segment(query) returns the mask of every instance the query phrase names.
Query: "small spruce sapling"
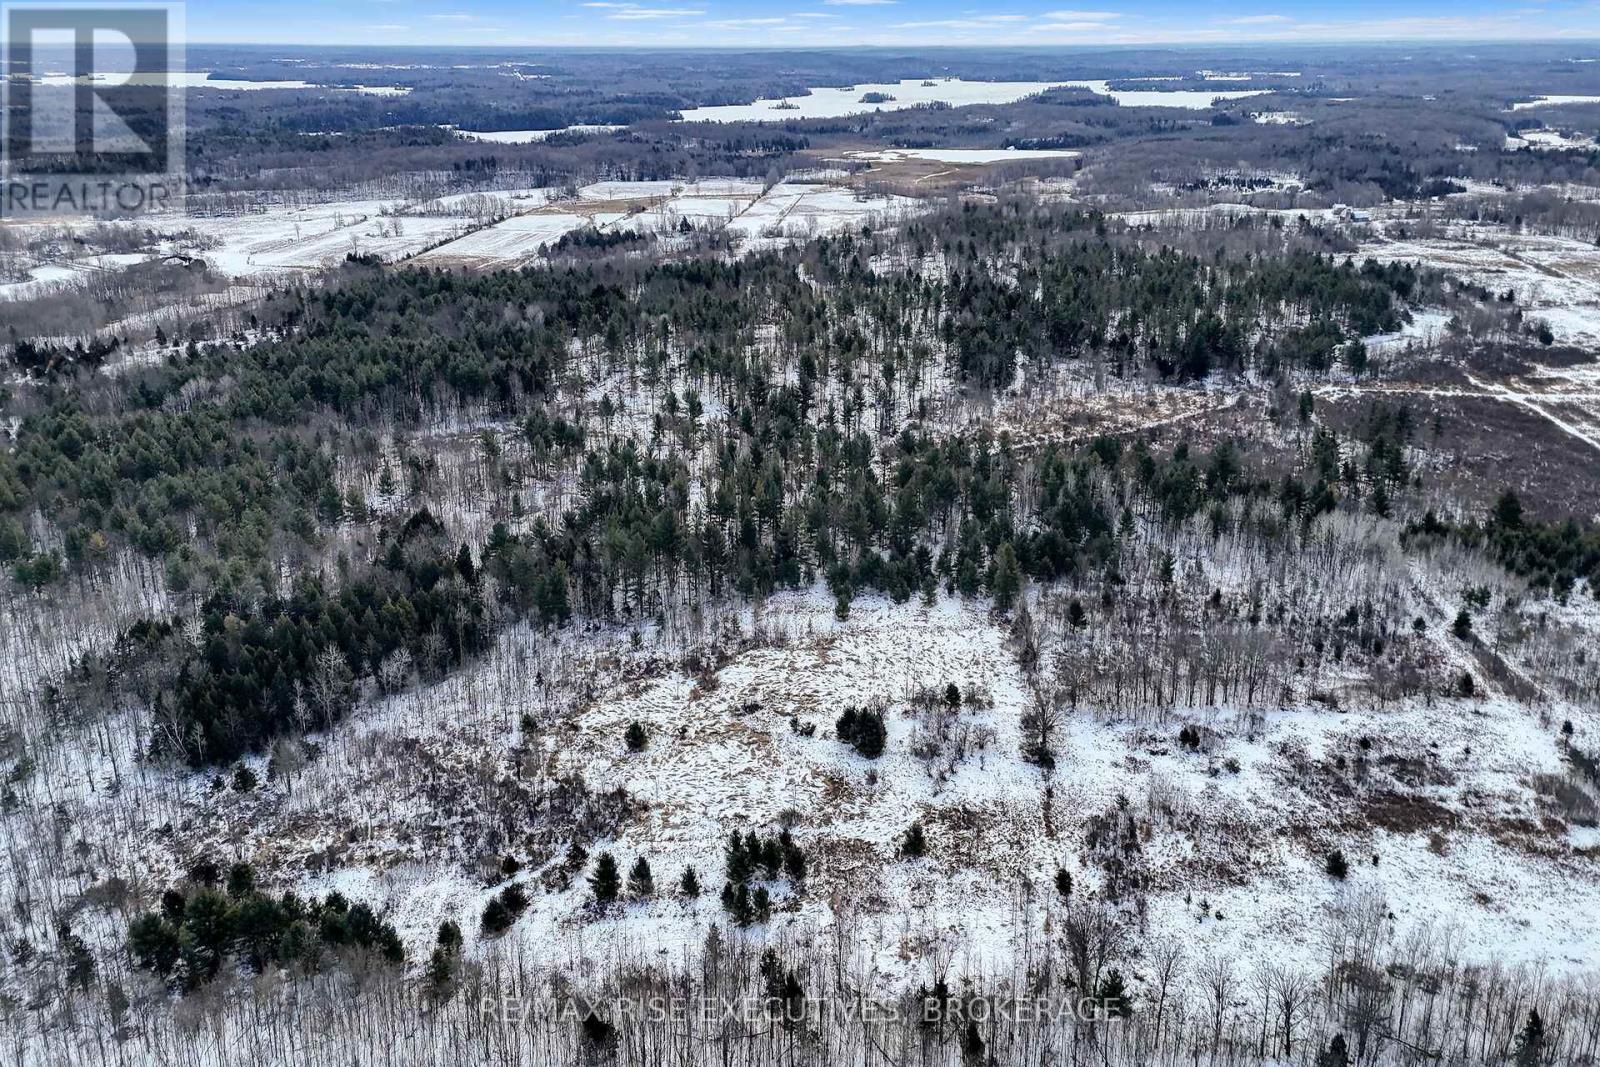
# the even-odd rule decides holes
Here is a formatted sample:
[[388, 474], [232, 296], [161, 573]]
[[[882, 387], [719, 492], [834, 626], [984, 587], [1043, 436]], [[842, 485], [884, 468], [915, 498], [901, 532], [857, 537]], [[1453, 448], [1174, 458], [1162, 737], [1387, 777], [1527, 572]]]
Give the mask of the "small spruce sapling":
[[1328, 875], [1338, 880], [1344, 880], [1348, 873], [1348, 863], [1341, 849], [1336, 849], [1328, 854], [1325, 863], [1325, 870]]

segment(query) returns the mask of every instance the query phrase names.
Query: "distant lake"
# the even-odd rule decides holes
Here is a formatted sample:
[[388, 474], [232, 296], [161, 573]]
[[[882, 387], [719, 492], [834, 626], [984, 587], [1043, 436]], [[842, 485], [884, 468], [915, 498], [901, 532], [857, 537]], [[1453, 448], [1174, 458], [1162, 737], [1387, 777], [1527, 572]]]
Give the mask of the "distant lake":
[[[847, 88], [821, 87], [810, 89], [810, 95], [779, 99], [762, 99], [749, 104], [702, 107], [682, 111], [683, 122], [775, 122], [793, 119], [831, 118], [878, 111], [895, 111], [938, 102], [958, 106], [1011, 103], [1053, 88], [1081, 88], [1115, 99], [1119, 105], [1205, 109], [1217, 101], [1260, 95], [1268, 90], [1110, 90], [1107, 81], [1009, 82], [966, 81], [959, 79], [923, 80], [909, 79], [894, 83], [858, 84]], [[862, 102], [870, 94], [894, 98], [877, 102]]]
[[[159, 86], [168, 85], [190, 89], [210, 89], [230, 91], [279, 90], [315, 90], [346, 91], [385, 96], [403, 95], [411, 91], [409, 86], [343, 86], [316, 84], [300, 80], [251, 80], [212, 78], [209, 71], [136, 74], [102, 72], [89, 76], [90, 83]], [[36, 79], [39, 85], [60, 86], [72, 84], [73, 76], [65, 73], [48, 73]]]

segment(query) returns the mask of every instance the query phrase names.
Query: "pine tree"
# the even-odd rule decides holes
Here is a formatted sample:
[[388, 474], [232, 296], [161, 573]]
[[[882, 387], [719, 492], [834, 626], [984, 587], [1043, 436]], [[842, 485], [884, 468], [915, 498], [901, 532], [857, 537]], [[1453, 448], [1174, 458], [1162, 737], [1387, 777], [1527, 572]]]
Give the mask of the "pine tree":
[[1348, 862], [1341, 850], [1336, 849], [1328, 854], [1325, 864], [1326, 872], [1332, 877], [1339, 880], [1346, 879], [1348, 872]]
[[1546, 1061], [1546, 1047], [1547, 1041], [1544, 1022], [1537, 1009], [1531, 1009], [1526, 1022], [1517, 1039], [1513, 1060], [1516, 1067], [1541, 1067]]
[[969, 1020], [961, 1041], [962, 1063], [968, 1067], [978, 1067], [985, 1062], [986, 1047], [979, 1030], [976, 1021]]
[[1002, 542], [996, 555], [990, 585], [992, 594], [996, 608], [1003, 613], [1010, 611], [1020, 590], [1021, 574], [1014, 550], [1010, 542]]
[[597, 860], [594, 873], [589, 880], [596, 902], [602, 905], [612, 903], [617, 899], [620, 889], [620, 873], [614, 857], [608, 852], [602, 852]]
[[1054, 880], [1058, 893], [1064, 901], [1070, 899], [1073, 887], [1072, 875], [1065, 868], [1058, 868]]
[[1101, 981], [1097, 996], [1103, 1011], [1111, 1018], [1126, 1018], [1132, 1014], [1132, 1007], [1127, 995], [1125, 983], [1119, 971], [1113, 967]]
[[638, 898], [648, 898], [654, 895], [653, 873], [645, 857], [640, 856], [630, 870], [628, 883], [630, 894]]
[[836, 725], [836, 733], [840, 740], [852, 745], [858, 754], [868, 759], [877, 759], [882, 755], [886, 742], [886, 729], [883, 717], [878, 711], [849, 708], [840, 717]]
[[679, 891], [684, 897], [692, 899], [700, 897], [701, 887], [696, 870], [692, 866], [685, 868], [679, 883]]
[[482, 929], [486, 935], [496, 935], [502, 933], [511, 927], [514, 917], [497, 894], [488, 903], [485, 907], [481, 920]]
[[925, 834], [921, 821], [913, 823], [905, 835], [901, 847], [901, 855], [907, 858], [918, 858], [925, 855], [927, 846]]
[[747, 851], [742, 835], [737, 831], [732, 831], [725, 855], [727, 877], [732, 883], [742, 884], [748, 881], [754, 865], [754, 861]]
[[1330, 1040], [1325, 1050], [1319, 1054], [1316, 1063], [1316, 1067], [1349, 1067], [1350, 1059], [1345, 1039], [1342, 1034], [1335, 1034]]
[[783, 853], [783, 869], [786, 876], [794, 883], [800, 883], [806, 878], [807, 866], [804, 852], [800, 846], [794, 842], [786, 830], [781, 838]]
[[630, 723], [625, 732], [624, 739], [628, 750], [632, 752], [639, 752], [645, 749], [648, 743], [648, 737], [644, 727], [639, 722], [635, 721]]

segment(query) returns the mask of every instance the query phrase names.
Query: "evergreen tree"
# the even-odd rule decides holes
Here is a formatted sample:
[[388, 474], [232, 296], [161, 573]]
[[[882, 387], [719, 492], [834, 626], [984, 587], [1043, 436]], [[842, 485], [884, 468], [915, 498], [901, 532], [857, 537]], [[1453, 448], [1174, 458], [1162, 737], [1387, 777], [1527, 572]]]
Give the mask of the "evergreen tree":
[[1119, 970], [1112, 968], [1102, 980], [1096, 995], [1102, 1009], [1110, 1018], [1126, 1018], [1132, 1014], [1132, 1007], [1128, 997], [1124, 980]]
[[631, 895], [638, 898], [648, 898], [654, 895], [654, 885], [652, 871], [645, 857], [641, 856], [636, 861], [630, 870], [628, 886]]
[[1516, 1067], [1542, 1067], [1546, 1061], [1546, 1048], [1547, 1040], [1544, 1022], [1537, 1009], [1530, 1009], [1526, 1022], [1517, 1039], [1513, 1060]]
[[836, 733], [840, 740], [851, 745], [862, 756], [868, 759], [877, 759], [882, 755], [886, 742], [886, 728], [882, 714], [876, 711], [848, 708], [836, 722]]
[[996, 608], [1003, 613], [1010, 611], [1020, 590], [1021, 574], [1015, 551], [1010, 541], [1002, 543], [996, 554], [990, 584], [991, 592]]
[[791, 881], [797, 884], [805, 880], [807, 872], [806, 858], [803, 850], [785, 830], [780, 840], [782, 846], [783, 864], [784, 873]]
[[904, 837], [900, 849], [902, 856], [909, 858], [918, 858], [925, 855], [927, 846], [925, 833], [921, 821], [916, 821], [911, 826]]
[[698, 876], [694, 868], [690, 866], [685, 868], [679, 883], [679, 891], [684, 897], [692, 899], [700, 897], [701, 887]]
[[1325, 867], [1327, 874], [1336, 879], [1343, 880], [1348, 876], [1348, 863], [1342, 851], [1336, 849], [1328, 854], [1325, 863]]
[[619, 894], [621, 881], [618, 865], [610, 852], [602, 852], [597, 860], [594, 872], [589, 880], [596, 902], [602, 905], [610, 904], [616, 900]]
[[1342, 1034], [1334, 1034], [1327, 1046], [1317, 1057], [1316, 1067], [1349, 1067], [1350, 1059], [1345, 1039]]

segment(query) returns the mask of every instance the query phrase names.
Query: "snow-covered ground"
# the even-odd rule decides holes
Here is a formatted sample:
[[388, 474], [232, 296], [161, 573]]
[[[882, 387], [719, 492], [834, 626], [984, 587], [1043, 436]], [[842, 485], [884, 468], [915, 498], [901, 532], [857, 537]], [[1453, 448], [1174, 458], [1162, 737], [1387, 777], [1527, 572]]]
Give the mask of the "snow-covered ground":
[[1564, 237], [1511, 232], [1501, 225], [1453, 225], [1445, 235], [1425, 237], [1395, 236], [1364, 243], [1361, 254], [1383, 261], [1411, 261], [1444, 269], [1499, 294], [1510, 289], [1526, 315], [1546, 321], [1559, 341], [1577, 345], [1593, 345], [1600, 341], [1600, 263], [1592, 243]]
[[723, 230], [740, 236], [746, 252], [802, 238], [853, 228], [877, 220], [894, 220], [925, 209], [925, 202], [901, 196], [867, 196], [830, 184], [780, 183], [764, 191], [762, 183], [738, 179], [703, 179], [695, 181], [602, 181], [580, 188], [576, 205], [557, 205], [501, 221], [426, 252], [419, 261], [492, 267], [522, 264], [538, 259], [540, 248], [570, 231], [592, 225], [601, 230], [624, 230], [671, 236], [685, 223], [697, 230]]
[[1589, 150], [1594, 148], [1596, 143], [1593, 137], [1580, 134], [1570, 134], [1559, 130], [1545, 129], [1529, 129], [1506, 138], [1505, 145], [1506, 150], [1538, 150], [1553, 151], [1576, 150]]
[[[445, 918], [461, 923], [474, 955], [502, 949], [547, 962], [598, 960], [645, 945], [677, 959], [721, 919], [722, 848], [730, 831], [770, 833], [787, 824], [809, 855], [804, 891], [781, 879], [771, 885], [776, 906], [769, 933], [822, 939], [846, 921], [889, 979], [915, 980], [931, 948], [976, 973], [1004, 972], [1026, 937], [1038, 937], [1055, 868], [1065, 866], [1084, 894], [1094, 894], [1104, 875], [1084, 854], [1090, 823], [1124, 799], [1149, 827], [1141, 848], [1152, 932], [1179, 933], [1201, 950], [1247, 959], [1264, 939], [1287, 960], [1309, 968], [1322, 960], [1321, 930], [1341, 907], [1370, 896], [1385, 902], [1393, 939], [1425, 926], [1456, 931], [1473, 958], [1538, 961], [1557, 971], [1585, 968], [1600, 954], [1600, 887], [1573, 852], [1584, 840], [1543, 832], [1531, 775], [1562, 769], [1557, 733], [1530, 708], [1498, 697], [1337, 711], [1303, 702], [1254, 710], [1204, 707], [1161, 715], [1081, 709], [1067, 715], [1053, 776], [1021, 760], [1019, 718], [1031, 697], [1003, 625], [981, 604], [943, 597], [931, 607], [859, 597], [845, 623], [834, 618], [832, 599], [820, 590], [775, 596], [759, 608], [718, 620], [724, 652], [713, 670], [688, 671], [651, 626], [635, 648], [621, 631], [539, 637], [519, 628], [476, 670], [363, 713], [294, 784], [242, 796], [187, 789], [185, 834], [228, 841], [304, 891], [336, 889], [384, 908], [417, 950]], [[533, 904], [501, 942], [478, 940], [478, 916], [505, 879], [462, 862], [452, 831], [426, 830], [439, 777], [481, 776], [508, 757], [533, 797], [576, 774], [593, 796], [621, 788], [632, 802], [588, 847], [651, 863], [659, 895], [597, 916], [583, 877], [560, 878], [564, 849], [520, 844], [519, 833], [466, 845], [519, 857]], [[887, 753], [870, 762], [831, 736], [840, 711], [867, 704], [886, 709]], [[969, 697], [933, 756], [915, 754], [931, 720], [912, 706], [916, 690], [954, 683]], [[928, 827], [929, 856], [904, 861], [895, 848], [913, 820]], [[1215, 743], [1192, 753], [1174, 740], [1183, 722], [1206, 727]], [[1325, 852], [1337, 846], [1352, 859], [1344, 882], [1322, 873]], [[691, 865], [706, 888], [699, 900], [683, 900], [672, 889]], [[646, 727], [650, 745], [630, 753], [622, 734], [632, 721]], [[1356, 780], [1333, 768], [1361, 757], [1368, 769]], [[465, 794], [488, 803], [492, 776]], [[1411, 780], [1419, 761], [1428, 767], [1426, 785]], [[537, 720], [533, 731], [516, 724], [525, 709]], [[163, 850], [153, 826], [147, 848]]]
[[1435, 345], [1443, 336], [1451, 317], [1448, 312], [1435, 309], [1429, 309], [1413, 313], [1411, 322], [1403, 324], [1400, 330], [1392, 333], [1371, 335], [1361, 339], [1371, 354], [1386, 354], [1403, 351], [1409, 347], [1425, 348]]
[[671, 234], [683, 221], [700, 230], [726, 229], [743, 237], [745, 250], [855, 227], [876, 220], [901, 218], [926, 208], [926, 202], [900, 196], [862, 195], [841, 184], [850, 176], [840, 170], [816, 175], [814, 181], [781, 182], [768, 189], [762, 182], [738, 178], [639, 181], [605, 180], [582, 187], [575, 203], [559, 203], [558, 190], [547, 188], [492, 190], [421, 199], [272, 200], [209, 214], [154, 216], [131, 223], [110, 224], [157, 236], [143, 253], [82, 254], [66, 236], [105, 225], [88, 219], [18, 224], [20, 230], [52, 235], [59, 250], [50, 261], [20, 265], [12, 278], [0, 284], [0, 301], [28, 298], [156, 257], [175, 256], [202, 260], [224, 277], [254, 284], [336, 266], [350, 255], [372, 256], [391, 262], [416, 258], [429, 263], [489, 267], [515, 266], [536, 260], [541, 247], [587, 225]]
[[551, 211], [517, 216], [478, 230], [430, 250], [419, 257], [419, 263], [442, 264], [452, 263], [489, 268], [524, 264], [537, 258], [542, 247], [556, 241], [566, 233], [591, 225], [606, 226], [624, 217], [618, 212], [599, 212], [588, 214], [560, 211]]

